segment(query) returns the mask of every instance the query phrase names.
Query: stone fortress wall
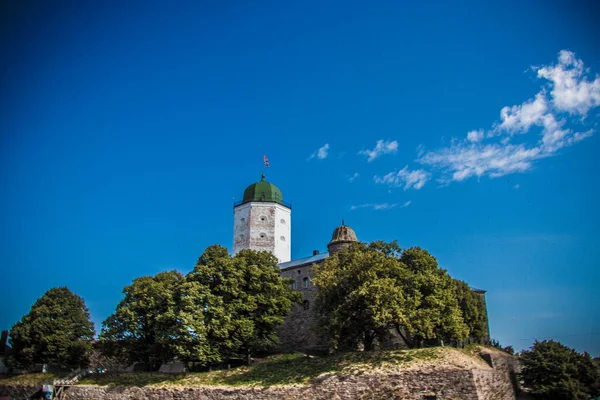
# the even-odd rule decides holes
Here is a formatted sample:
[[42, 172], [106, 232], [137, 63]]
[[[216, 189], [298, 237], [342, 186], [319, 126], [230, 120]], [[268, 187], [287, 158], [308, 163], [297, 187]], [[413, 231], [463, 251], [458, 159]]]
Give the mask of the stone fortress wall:
[[318, 322], [314, 310], [317, 289], [312, 280], [312, 268], [313, 264], [305, 264], [297, 267], [292, 267], [281, 271], [281, 277], [292, 279], [296, 290], [303, 294], [302, 304], [294, 305], [290, 313], [285, 319], [284, 324], [278, 329], [278, 335], [280, 342], [279, 351], [288, 352], [307, 350], [318, 350], [327, 348], [318, 337], [315, 327]]

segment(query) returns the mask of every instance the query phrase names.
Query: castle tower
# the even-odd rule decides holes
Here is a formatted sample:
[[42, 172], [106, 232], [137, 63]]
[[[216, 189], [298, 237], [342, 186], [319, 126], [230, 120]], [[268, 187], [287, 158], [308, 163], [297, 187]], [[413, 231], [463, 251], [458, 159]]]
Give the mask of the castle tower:
[[237, 254], [240, 250], [249, 249], [260, 251], [268, 251], [275, 255], [280, 263], [291, 261], [291, 206], [283, 202], [282, 194], [279, 188], [266, 181], [263, 173], [261, 181], [250, 185], [244, 191], [243, 200], [234, 204], [234, 230], [233, 253]]
[[343, 220], [342, 225], [337, 227], [334, 231], [331, 240], [328, 245], [328, 251], [330, 256], [338, 252], [343, 250], [348, 247], [353, 243], [358, 242], [358, 240], [354, 231], [351, 227], [345, 225]]

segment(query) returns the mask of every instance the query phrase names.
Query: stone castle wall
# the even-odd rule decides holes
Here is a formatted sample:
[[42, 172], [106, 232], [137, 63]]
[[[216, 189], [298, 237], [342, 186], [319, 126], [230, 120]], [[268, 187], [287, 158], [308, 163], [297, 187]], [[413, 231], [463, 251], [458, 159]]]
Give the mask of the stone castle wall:
[[317, 289], [312, 280], [313, 276], [311, 271], [313, 264], [309, 264], [284, 270], [280, 274], [282, 278], [289, 278], [294, 280], [296, 290], [303, 294], [302, 304], [294, 305], [289, 315], [285, 319], [285, 323], [278, 329], [278, 335], [280, 342], [278, 350], [285, 352], [302, 351], [314, 351], [322, 350], [326, 348], [319, 338], [315, 328], [317, 321], [314, 309]]

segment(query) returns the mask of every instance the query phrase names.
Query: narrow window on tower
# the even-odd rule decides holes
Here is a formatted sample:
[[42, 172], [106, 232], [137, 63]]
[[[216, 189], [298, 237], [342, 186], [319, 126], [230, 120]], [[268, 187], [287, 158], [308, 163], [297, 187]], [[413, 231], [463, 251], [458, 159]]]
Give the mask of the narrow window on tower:
[[303, 284], [304, 288], [308, 288], [309, 286], [309, 281], [308, 277], [304, 277], [306, 278], [303, 278]]
[[296, 288], [296, 281], [294, 281], [296, 280], [292, 281], [290, 285], [291, 289], [295, 290]]
[[303, 303], [303, 309], [305, 310], [309, 310], [310, 305], [308, 300], [304, 300]]

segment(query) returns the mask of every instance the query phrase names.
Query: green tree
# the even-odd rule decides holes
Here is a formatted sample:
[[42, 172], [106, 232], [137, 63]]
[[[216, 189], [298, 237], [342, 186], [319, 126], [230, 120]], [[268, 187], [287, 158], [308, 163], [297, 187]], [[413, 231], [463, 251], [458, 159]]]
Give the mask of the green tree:
[[443, 269], [439, 268], [437, 261], [429, 252], [418, 247], [414, 247], [403, 251], [400, 260], [412, 273], [411, 279], [405, 282], [405, 291], [420, 300], [416, 303], [416, 310], [408, 325], [408, 329], [416, 343], [428, 339], [437, 339], [446, 342], [462, 341], [468, 337], [469, 331], [458, 302], [456, 291], [456, 281]]
[[132, 284], [125, 287], [123, 291], [125, 296], [118, 305], [115, 312], [103, 322], [103, 328], [100, 336], [103, 352], [108, 356], [114, 356], [129, 363], [137, 362], [147, 364], [152, 370], [157, 370], [161, 364], [172, 360], [174, 356], [173, 340], [176, 336], [178, 326], [177, 321], [179, 300], [181, 296], [185, 279], [183, 275], [176, 271], [158, 273], [156, 276], [146, 276], [135, 279]]
[[231, 334], [234, 330], [234, 315], [231, 311], [233, 307], [228, 303], [218, 288], [231, 288], [235, 290], [238, 282], [238, 272], [235, 268], [226, 248], [219, 245], [214, 245], [207, 248], [199, 258], [193, 271], [187, 275], [179, 305], [177, 330], [173, 344], [175, 353], [178, 359], [187, 363], [197, 362], [203, 365], [207, 365], [219, 362], [223, 359], [223, 354], [229, 354], [236, 346]]
[[86, 367], [89, 363], [89, 358], [92, 352], [92, 343], [95, 333], [94, 326], [90, 319], [89, 312], [82, 298], [65, 287], [58, 287], [49, 290], [35, 302], [29, 313], [11, 328], [9, 342], [12, 348], [8, 363], [11, 367], [25, 369], [37, 364], [49, 364], [65, 368]]
[[203, 323], [204, 335], [189, 342], [192, 346], [187, 348], [207, 348], [211, 359], [234, 355], [243, 355], [249, 360], [251, 355], [271, 347], [277, 343], [276, 330], [290, 310], [293, 303], [300, 300], [300, 294], [291, 290], [286, 282], [280, 278], [277, 260], [271, 253], [243, 250], [234, 257], [230, 257], [223, 246], [210, 246], [199, 259], [194, 269], [188, 276], [188, 283], [197, 287], [200, 294], [191, 301], [202, 309], [204, 316]]
[[487, 312], [484, 300], [481, 294], [476, 293], [463, 281], [455, 280], [457, 300], [465, 322], [469, 330], [469, 342], [478, 343], [482, 344], [487, 342], [488, 338]]
[[408, 279], [409, 273], [398, 257], [400, 250], [396, 243], [375, 242], [368, 246], [363, 243], [352, 244], [349, 249], [339, 252], [328, 258], [322, 263], [314, 266], [315, 282], [319, 289], [316, 300], [316, 309], [319, 315], [319, 325], [334, 350], [347, 348], [352, 349], [361, 344], [367, 351], [371, 350], [376, 339], [383, 340], [383, 335], [396, 324], [405, 325], [409, 323], [416, 299], [408, 296], [403, 292], [402, 282]]
[[285, 316], [289, 313], [293, 304], [298, 303], [302, 300], [302, 294], [291, 289], [288, 281], [281, 278], [277, 258], [269, 252], [262, 251], [242, 250], [233, 258], [235, 267], [242, 273], [242, 280], [240, 290], [240, 296], [233, 302], [237, 302], [235, 316], [235, 328], [233, 335], [238, 345], [237, 352], [246, 356], [247, 360], [257, 352], [270, 349], [279, 342], [275, 331], [284, 321]]
[[588, 353], [581, 354], [557, 341], [550, 340], [540, 342], [536, 341], [530, 349], [522, 352], [520, 356], [522, 367], [522, 376], [525, 386], [531, 389], [532, 393], [541, 399], [572, 400], [584, 400], [600, 396], [600, 372]]
[[453, 279], [443, 270], [439, 269], [436, 260], [424, 250], [412, 248], [402, 252], [396, 242], [387, 243], [378, 241], [368, 245], [361, 243], [352, 244], [349, 248], [328, 258], [322, 263], [314, 267], [315, 283], [319, 288], [316, 305], [320, 318], [320, 324], [333, 349], [354, 348], [361, 343], [366, 351], [372, 349], [375, 341], [384, 342], [393, 328], [410, 345], [415, 345], [425, 339], [461, 340], [468, 334], [468, 328], [464, 322], [458, 303]]

